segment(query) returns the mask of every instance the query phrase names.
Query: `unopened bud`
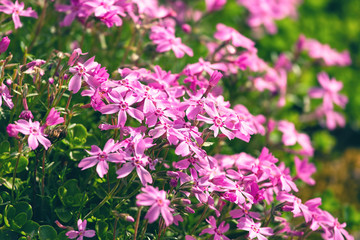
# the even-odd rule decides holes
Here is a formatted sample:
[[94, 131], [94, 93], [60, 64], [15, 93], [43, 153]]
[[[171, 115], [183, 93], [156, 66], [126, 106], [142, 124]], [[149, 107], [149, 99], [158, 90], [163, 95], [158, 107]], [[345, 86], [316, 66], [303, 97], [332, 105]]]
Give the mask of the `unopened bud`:
[[186, 205], [185, 210], [186, 212], [194, 214], [192, 213], [195, 213], [195, 211], [191, 208], [187, 206]]
[[3, 38], [2, 39], [0, 42], [0, 54], [6, 51], [7, 50], [10, 43], [10, 40], [7, 36]]

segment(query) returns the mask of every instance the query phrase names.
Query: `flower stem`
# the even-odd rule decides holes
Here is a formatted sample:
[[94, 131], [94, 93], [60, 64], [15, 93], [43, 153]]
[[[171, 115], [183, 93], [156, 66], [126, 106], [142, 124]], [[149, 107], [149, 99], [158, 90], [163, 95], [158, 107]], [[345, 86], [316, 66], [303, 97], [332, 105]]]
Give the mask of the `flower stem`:
[[139, 208], [136, 221], [135, 225], [134, 234], [134, 240], [136, 240], [138, 230], [139, 224], [141, 213], [142, 207], [139, 207]]
[[208, 206], [207, 204], [199, 220], [193, 229], [190, 235], [194, 235], [193, 234], [201, 222], [202, 222], [206, 212], [208, 210]]
[[110, 199], [111, 199], [111, 198], [118, 187], [120, 183], [120, 181], [119, 179], [116, 185], [106, 197], [94, 208], [83, 218], [85, 219], [89, 217], [91, 215], [101, 207]]

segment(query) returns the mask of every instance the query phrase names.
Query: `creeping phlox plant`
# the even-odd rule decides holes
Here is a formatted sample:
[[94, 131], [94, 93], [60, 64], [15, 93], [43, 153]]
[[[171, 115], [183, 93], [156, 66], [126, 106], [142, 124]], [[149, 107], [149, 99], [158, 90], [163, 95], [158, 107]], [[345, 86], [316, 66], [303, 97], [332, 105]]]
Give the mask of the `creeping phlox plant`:
[[[274, 63], [259, 58], [255, 41], [217, 19], [211, 35], [202, 34], [201, 25], [207, 16], [224, 8], [227, 0], [206, 0], [203, 9], [185, 1], [97, 0], [45, 1], [31, 7], [42, 12], [38, 15], [26, 2], [0, 0], [0, 43], [1, 143], [0, 170], [1, 196], [0, 217], [1, 239], [81, 239], [86, 238], [113, 239], [305, 239], [310, 236], [326, 239], [354, 239], [345, 229], [346, 225], [321, 208], [321, 198], [312, 198], [305, 201], [297, 196], [303, 182], [314, 186], [315, 182], [311, 175], [317, 170], [310, 159], [314, 154], [310, 136], [298, 129], [318, 118], [322, 126], [331, 130], [345, 125], [345, 118], [338, 110], [345, 107], [348, 98], [341, 94], [342, 83], [323, 71], [318, 74], [319, 86], [308, 89], [308, 99], [320, 99], [309, 106], [319, 105], [314, 109], [297, 106], [305, 119], [303, 123], [286, 118], [286, 112], [295, 103], [288, 100], [289, 94], [302, 96], [289, 77], [298, 74], [293, 69], [305, 61], [322, 66], [345, 66], [352, 63], [348, 52], [341, 53], [318, 41], [301, 36], [291, 52], [280, 54]], [[95, 30], [106, 32], [106, 37], [126, 27], [134, 30], [123, 47], [109, 51], [120, 51], [124, 61], [117, 63], [118, 70], [110, 73], [90, 49], [82, 49], [83, 42], [74, 42], [70, 54], [56, 49], [44, 53], [40, 59], [30, 54], [40, 32], [63, 27], [71, 35], [73, 26], [82, 26], [82, 35]], [[248, 9], [248, 25], [258, 33], [264, 29], [273, 35], [277, 31], [275, 20], [296, 15], [300, 0], [277, 1], [273, 0], [253, 1], [238, 0], [238, 7]], [[23, 54], [7, 50], [20, 48], [12, 40], [25, 25], [21, 21], [25, 17], [30, 17], [26, 23], [34, 23], [37, 31], [30, 46], [22, 46]], [[208, 51], [200, 55], [190, 44], [196, 38]], [[62, 19], [55, 27], [46, 25], [46, 16]], [[2, 23], [8, 25], [14, 22], [14, 30], [1, 30]]]

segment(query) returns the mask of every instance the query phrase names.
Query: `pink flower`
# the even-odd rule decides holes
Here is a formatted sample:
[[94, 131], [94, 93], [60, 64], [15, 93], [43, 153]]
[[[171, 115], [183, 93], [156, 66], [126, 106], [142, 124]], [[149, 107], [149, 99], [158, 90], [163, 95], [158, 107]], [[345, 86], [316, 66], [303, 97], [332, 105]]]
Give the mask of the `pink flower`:
[[18, 0], [16, 0], [15, 4], [9, 0], [2, 0], [1, 2], [0, 11], [10, 15], [11, 14], [12, 14], [12, 18], [15, 26], [15, 29], [22, 27], [22, 24], [19, 17], [22, 16], [29, 17], [38, 18], [38, 17], [37, 13], [30, 8], [30, 7], [25, 10], [24, 9], [24, 4], [22, 1], [19, 5]]
[[132, 105], [138, 101], [138, 97], [136, 97], [130, 92], [127, 93], [125, 97], [123, 97], [123, 95], [119, 93], [115, 90], [113, 90], [109, 96], [109, 97], [114, 103], [115, 104], [111, 104], [101, 107], [100, 112], [104, 114], [111, 114], [119, 112], [118, 113], [118, 125], [123, 127], [125, 124], [127, 120], [127, 114], [134, 118], [140, 122], [144, 119], [144, 115], [143, 112], [135, 108], [131, 107], [131, 105]]
[[315, 184], [315, 180], [311, 178], [311, 175], [316, 172], [316, 168], [314, 164], [308, 162], [308, 160], [306, 157], [302, 162], [296, 155], [295, 158], [295, 165], [298, 179], [299, 178], [310, 185], [314, 185]]
[[47, 126], [51, 126], [60, 124], [64, 122], [64, 118], [62, 117], [60, 117], [60, 112], [56, 111], [55, 108], [52, 108], [49, 113], [46, 119], [46, 124]]
[[333, 109], [333, 105], [334, 103], [339, 106], [343, 108], [344, 108], [348, 100], [347, 97], [338, 93], [343, 87], [343, 83], [339, 81], [338, 80], [337, 82], [335, 78], [330, 79], [328, 75], [323, 72], [318, 74], [318, 80], [322, 88], [314, 88], [310, 89], [309, 94], [310, 98], [322, 98], [323, 100], [323, 106], [325, 110], [329, 110], [328, 109], [332, 110]]
[[32, 122], [32, 120], [27, 121], [22, 119], [19, 120], [15, 122], [15, 123], [19, 132], [25, 135], [29, 135], [28, 140], [28, 144], [30, 148], [34, 150], [38, 147], [39, 143], [39, 142], [43, 145], [46, 150], [51, 146], [51, 142], [46, 138], [45, 137], [44, 130], [41, 126], [40, 128], [40, 124], [38, 121]]
[[348, 51], [338, 52], [334, 49], [333, 49], [327, 44], [323, 44], [314, 39], [307, 39], [304, 35], [300, 35], [299, 39], [297, 44], [298, 50], [307, 50], [310, 57], [314, 59], [319, 59], [323, 60], [326, 66], [336, 66], [334, 65], [342, 66], [346, 66], [351, 64], [351, 59], [350, 55]]
[[215, 38], [221, 41], [232, 41], [233, 46], [238, 47], [242, 47], [249, 50], [254, 48], [255, 44], [253, 41], [240, 34], [239, 32], [234, 29], [223, 24], [219, 23], [216, 28], [217, 28], [217, 32], [214, 35]]
[[69, 90], [74, 92], [75, 93], [76, 93], [80, 90], [81, 86], [81, 81], [83, 80], [87, 82], [91, 76], [93, 70], [98, 66], [98, 62], [94, 62], [95, 57], [93, 57], [89, 59], [84, 63], [77, 63], [76, 67], [72, 67], [68, 70], [75, 75], [70, 79], [69, 86]]
[[206, 8], [207, 11], [209, 12], [214, 11], [221, 10], [225, 4], [226, 4], [227, 0], [205, 0]]
[[106, 174], [107, 174], [109, 167], [107, 161], [111, 162], [118, 163], [124, 162], [123, 157], [123, 155], [118, 152], [117, 151], [117, 147], [118, 148], [113, 139], [109, 139], [106, 143], [103, 150], [101, 150], [98, 146], [94, 145], [91, 146], [91, 150], [90, 151], [86, 151], [93, 156], [82, 159], [78, 166], [80, 168], [83, 170], [87, 169], [96, 165], [97, 164], [96, 170], [98, 174], [101, 178]]
[[211, 227], [203, 230], [199, 235], [202, 235], [206, 233], [214, 235], [214, 240], [231, 240], [222, 233], [224, 233], [228, 231], [230, 226], [229, 224], [225, 225], [225, 221], [224, 221], [217, 227], [215, 218], [214, 216], [210, 216], [209, 219], [205, 220], [211, 225]]
[[85, 55], [88, 53], [83, 53], [81, 49], [80, 48], [76, 48], [72, 53], [69, 59], [68, 64], [69, 66], [73, 66], [73, 65], [78, 59], [81, 55]]
[[[0, 54], [6, 51], [10, 43], [10, 39], [6, 36], [5, 37], [4, 36], [0, 42]], [[0, 7], [1, 9], [1, 5]]]
[[218, 112], [215, 106], [215, 105], [208, 106], [206, 103], [204, 107], [206, 111], [206, 112], [210, 117], [210, 118], [203, 116], [199, 114], [197, 117], [198, 120], [203, 121], [209, 124], [213, 124], [209, 129], [213, 130], [214, 132], [214, 136], [215, 138], [219, 134], [219, 130], [224, 134], [231, 140], [235, 137], [235, 134], [229, 130], [233, 127], [233, 124], [228, 117], [224, 116], [221, 116]]
[[78, 237], [77, 240], [83, 240], [83, 237], [87, 237], [90, 238], [94, 237], [96, 233], [95, 232], [94, 230], [86, 230], [87, 220], [82, 221], [80, 218], [77, 222], [78, 227], [78, 231], [72, 230], [68, 231], [66, 234], [67, 237], [71, 239], [76, 239], [74, 238]]
[[2, 104], [2, 99], [4, 100], [6, 105], [11, 109], [15, 106], [14, 105], [11, 98], [13, 97], [10, 94], [8, 87], [4, 84], [3, 83], [0, 87], [0, 108]]
[[60, 26], [70, 26], [76, 17], [83, 18], [85, 18], [91, 15], [91, 8], [87, 7], [86, 9], [84, 6], [84, 2], [86, 1], [78, 0], [71, 0], [70, 3], [71, 5], [56, 4], [55, 7], [56, 11], [68, 13], [64, 19], [60, 24]]
[[141, 189], [143, 193], [137, 195], [137, 202], [136, 202], [138, 206], [151, 206], [146, 215], [145, 218], [148, 219], [149, 223], [151, 223], [157, 220], [160, 214], [160, 212], [165, 222], [166, 226], [168, 226], [172, 224], [174, 220], [172, 213], [174, 211], [173, 209], [169, 207], [170, 203], [170, 202], [166, 197], [166, 192], [163, 190], [159, 191], [159, 189], [151, 186], [145, 186], [145, 187]]
[[260, 240], [264, 240], [268, 239], [264, 236], [269, 236], [273, 235], [273, 230], [269, 227], [261, 227], [261, 223], [256, 223], [250, 218], [244, 217], [239, 219], [239, 222], [237, 226], [238, 228], [244, 230], [249, 231], [249, 238], [252, 239], [256, 238]]
[[176, 38], [175, 35], [175, 30], [174, 28], [170, 26], [166, 27], [158, 26], [153, 26], [151, 29], [150, 39], [157, 45], [156, 51], [161, 53], [162, 52], [173, 50], [174, 54], [175, 54], [176, 58], [181, 58], [186, 54], [192, 57], [193, 53], [192, 49], [185, 45], [181, 42], [181, 38]]

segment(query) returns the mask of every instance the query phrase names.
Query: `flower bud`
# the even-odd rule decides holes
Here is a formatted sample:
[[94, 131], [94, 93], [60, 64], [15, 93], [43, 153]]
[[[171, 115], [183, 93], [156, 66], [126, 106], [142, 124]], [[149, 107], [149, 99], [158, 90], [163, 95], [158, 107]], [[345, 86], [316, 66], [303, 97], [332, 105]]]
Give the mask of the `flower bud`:
[[23, 110], [19, 116], [19, 118], [20, 118], [24, 119], [28, 121], [29, 119], [33, 119], [34, 118], [33, 115], [30, 110]]
[[212, 74], [209, 81], [210, 86], [214, 87], [215, 86], [216, 86], [219, 81], [222, 77], [223, 76], [219, 71], [215, 70]]
[[174, 178], [173, 177], [170, 181], [170, 186], [175, 188], [177, 185], [178, 184], [178, 180]]
[[9, 136], [12, 137], [17, 137], [18, 133], [17, 126], [14, 124], [9, 124], [6, 128], [6, 130]]
[[190, 33], [192, 29], [190, 25], [188, 24], [183, 24], [181, 27], [184, 32], [188, 34], [189, 33]]
[[10, 86], [12, 84], [12, 80], [10, 79], [6, 79], [6, 84]]
[[10, 43], [10, 40], [7, 36], [3, 38], [2, 39], [0, 42], [0, 54], [6, 51], [7, 50]]
[[194, 214], [192, 213], [195, 213], [195, 211], [191, 208], [187, 206], [186, 205], [185, 210], [186, 212]]
[[50, 77], [48, 80], [49, 84], [53, 84], [54, 82], [54, 78]]

